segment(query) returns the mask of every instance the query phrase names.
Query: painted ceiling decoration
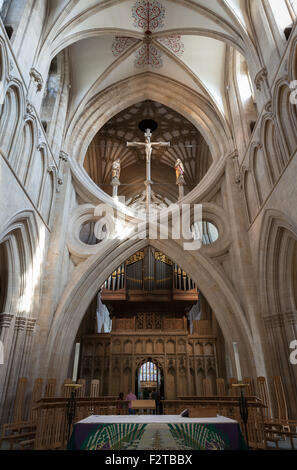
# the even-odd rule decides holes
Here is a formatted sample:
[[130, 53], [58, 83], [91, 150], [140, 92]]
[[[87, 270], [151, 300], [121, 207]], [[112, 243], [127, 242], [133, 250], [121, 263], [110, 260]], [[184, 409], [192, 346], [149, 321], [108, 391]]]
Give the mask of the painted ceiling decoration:
[[134, 26], [142, 30], [146, 33], [150, 33], [164, 27], [165, 7], [159, 1], [151, 0], [137, 0], [132, 9], [132, 16], [134, 20]]
[[121, 55], [132, 46], [136, 43], [137, 43], [137, 39], [132, 38], [130, 37], [126, 37], [116, 36], [112, 44], [112, 52], [115, 57], [119, 57]]
[[[144, 37], [140, 44], [140, 48], [135, 53], [134, 67], [141, 68], [148, 66], [157, 69], [163, 67], [162, 52], [158, 46], [158, 42], [162, 44], [174, 54], [179, 57], [183, 56], [184, 46], [180, 35], [172, 35], [158, 39], [153, 42], [153, 33], [164, 27], [164, 22], [166, 10], [162, 3], [158, 1], [137, 0], [132, 8], [132, 18], [135, 20], [133, 26], [139, 29], [144, 33]], [[115, 57], [120, 56], [138, 42], [135, 38], [116, 36], [112, 45], [112, 52]]]

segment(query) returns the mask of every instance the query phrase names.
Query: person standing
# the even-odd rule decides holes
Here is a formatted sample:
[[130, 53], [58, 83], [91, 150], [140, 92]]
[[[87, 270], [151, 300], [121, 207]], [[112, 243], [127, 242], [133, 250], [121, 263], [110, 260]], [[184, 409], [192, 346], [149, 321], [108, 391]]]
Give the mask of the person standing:
[[120, 392], [117, 400], [117, 408], [118, 414], [122, 414], [123, 406], [123, 402], [124, 396], [123, 392]]
[[155, 390], [157, 389], [153, 389], [152, 393], [151, 394], [151, 399], [154, 400], [155, 400], [156, 406], [155, 411], [154, 409], [154, 414], [158, 414], [159, 400], [159, 396], [158, 391]]
[[130, 416], [135, 414], [135, 410], [132, 407], [132, 401], [137, 400], [137, 398], [135, 394], [131, 391], [127, 395], [125, 400], [129, 402], [128, 404], [128, 408]]

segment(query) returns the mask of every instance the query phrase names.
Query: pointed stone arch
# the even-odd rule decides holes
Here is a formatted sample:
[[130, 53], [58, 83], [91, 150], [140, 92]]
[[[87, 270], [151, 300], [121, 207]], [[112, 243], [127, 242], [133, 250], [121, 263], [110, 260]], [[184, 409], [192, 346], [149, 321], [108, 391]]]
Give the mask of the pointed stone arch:
[[[260, 283], [262, 316], [266, 331], [266, 343], [265, 348], [270, 351], [267, 359], [271, 363], [266, 367], [270, 367], [273, 375], [282, 377], [287, 397], [297, 395], [297, 374], [296, 367], [291, 364], [289, 358], [290, 352], [289, 343], [296, 338], [297, 327], [297, 311], [296, 278], [293, 273], [296, 272], [297, 250], [297, 226], [286, 214], [276, 210], [270, 209], [265, 212], [262, 222], [258, 249], [259, 257], [259, 262], [258, 266]], [[288, 402], [291, 416], [295, 416], [297, 409], [295, 401]]]
[[[103, 284], [106, 278], [117, 268], [120, 263], [136, 252], [144, 248], [148, 243], [160, 250], [185, 269], [189, 275], [199, 287], [208, 300], [212, 308], [217, 314], [217, 318], [230, 349], [232, 341], [239, 341], [241, 348], [243, 366], [247, 375], [252, 375], [254, 370], [260, 371], [264, 365], [258, 359], [262, 354], [254, 354], [258, 347], [252, 339], [251, 333], [238, 299], [232, 287], [220, 272], [215, 264], [197, 253], [185, 252], [177, 241], [141, 240], [130, 238], [130, 240], [109, 242], [97, 255], [87, 260], [79, 266], [65, 290], [55, 314], [54, 320], [47, 341], [44, 360], [47, 364], [48, 374], [51, 375], [64, 377], [70, 360], [72, 346], [75, 336], [88, 305], [90, 298], [94, 297], [99, 285]], [[63, 340], [57, 331], [64, 331]]]

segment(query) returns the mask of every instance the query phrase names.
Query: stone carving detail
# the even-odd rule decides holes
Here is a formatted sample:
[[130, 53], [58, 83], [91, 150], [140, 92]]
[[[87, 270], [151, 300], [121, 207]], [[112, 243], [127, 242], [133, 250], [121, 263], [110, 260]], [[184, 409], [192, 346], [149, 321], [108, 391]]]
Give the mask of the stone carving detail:
[[138, 313], [136, 316], [136, 328], [137, 330], [148, 329], [161, 329], [162, 327], [162, 322], [161, 315], [158, 313]]
[[265, 67], [261, 69], [257, 74], [254, 81], [255, 81], [255, 83], [257, 90], [261, 91], [262, 90], [262, 86], [266, 80], [268, 75], [267, 70]]
[[35, 68], [31, 68], [30, 71], [30, 75], [31, 79], [33, 79], [36, 85], [37, 92], [39, 92], [42, 90], [43, 84], [43, 79], [41, 75]]
[[59, 159], [64, 162], [68, 162], [69, 158], [69, 156], [66, 152], [62, 151], [60, 151], [59, 155]]

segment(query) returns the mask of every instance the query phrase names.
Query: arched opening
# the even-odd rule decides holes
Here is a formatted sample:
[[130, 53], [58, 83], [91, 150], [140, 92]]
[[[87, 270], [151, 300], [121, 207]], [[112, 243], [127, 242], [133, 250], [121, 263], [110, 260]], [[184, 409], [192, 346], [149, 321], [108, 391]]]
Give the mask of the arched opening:
[[136, 377], [135, 390], [136, 396], [140, 399], [149, 399], [155, 391], [159, 397], [164, 396], [164, 378], [162, 370], [151, 357], [150, 359], [139, 366], [136, 372]]
[[[81, 343], [79, 378], [86, 380], [87, 388], [93, 379], [100, 380], [100, 394], [117, 397], [120, 392], [126, 394], [132, 390], [139, 399], [148, 399], [153, 392], [159, 397], [174, 399], [181, 397], [202, 395], [201, 374], [209, 379], [211, 395], [216, 391], [216, 379], [220, 377], [228, 381], [225, 362], [226, 350], [225, 341], [214, 312], [205, 297], [181, 266], [175, 263], [163, 253], [149, 245], [144, 249], [136, 252], [122, 263], [106, 280], [90, 304], [79, 328], [75, 341]], [[105, 347], [110, 343], [110, 348]]]
[[154, 119], [158, 126], [151, 139], [155, 142], [170, 142], [170, 147], [161, 147], [153, 149], [151, 164], [151, 175], [153, 183], [153, 199], [166, 205], [171, 201], [176, 201], [178, 197], [178, 187], [176, 183], [176, 176], [175, 165], [179, 158], [184, 168], [185, 193], [191, 192], [206, 174], [213, 162], [209, 147], [201, 134], [190, 121], [172, 109], [158, 102], [150, 100], [146, 100], [137, 103], [125, 109], [108, 121], [95, 136], [89, 147], [84, 160], [84, 167], [91, 179], [104, 191], [112, 196], [113, 190], [113, 162], [120, 162], [118, 195], [125, 197], [128, 204], [135, 205], [140, 202], [145, 190], [145, 153], [144, 149], [133, 147], [127, 147], [127, 142], [131, 141], [144, 142], [144, 136], [138, 125], [144, 119]]
[[[260, 268], [263, 272], [261, 289], [263, 293], [263, 319], [266, 330], [266, 339], [271, 359], [271, 369], [274, 376], [281, 376], [285, 394], [287, 398], [297, 393], [297, 376], [295, 366], [290, 363], [289, 356], [290, 351], [288, 346], [295, 338], [296, 334], [297, 302], [296, 264], [297, 260], [297, 232], [295, 224], [291, 222], [289, 218], [277, 211], [270, 210], [266, 212], [262, 228], [262, 234]], [[287, 400], [289, 415], [296, 416], [296, 402]]]

